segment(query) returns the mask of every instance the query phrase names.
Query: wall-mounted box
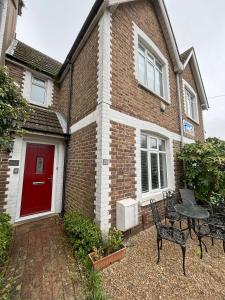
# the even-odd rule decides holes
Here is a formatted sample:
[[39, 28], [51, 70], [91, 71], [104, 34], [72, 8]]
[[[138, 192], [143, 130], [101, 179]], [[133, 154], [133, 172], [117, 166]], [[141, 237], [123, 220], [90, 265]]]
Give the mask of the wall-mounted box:
[[138, 201], [133, 199], [123, 199], [125, 200], [118, 201], [117, 204], [116, 212], [117, 228], [118, 229], [124, 232], [128, 230], [133, 228], [139, 224], [138, 219]]

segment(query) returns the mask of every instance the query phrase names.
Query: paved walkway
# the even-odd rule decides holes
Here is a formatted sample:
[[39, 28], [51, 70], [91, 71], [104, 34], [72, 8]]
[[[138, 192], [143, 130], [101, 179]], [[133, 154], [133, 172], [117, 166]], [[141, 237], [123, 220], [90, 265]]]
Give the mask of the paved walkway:
[[23, 300], [66, 300], [83, 299], [81, 293], [79, 268], [74, 259], [65, 237], [62, 226], [58, 218], [52, 218], [16, 227], [14, 240], [10, 256], [5, 275], [9, 282], [12, 282], [11, 293], [10, 299]]

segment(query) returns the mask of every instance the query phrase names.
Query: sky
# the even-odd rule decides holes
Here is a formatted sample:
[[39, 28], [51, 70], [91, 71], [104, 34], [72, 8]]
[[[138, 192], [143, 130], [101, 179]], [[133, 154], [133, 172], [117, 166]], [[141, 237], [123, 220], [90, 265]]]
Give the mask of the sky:
[[[225, 0], [165, 0], [168, 11], [179, 49], [181, 53], [193, 45], [196, 52], [210, 107], [209, 111], [204, 112], [204, 120], [206, 136], [215, 136], [225, 140]], [[37, 49], [62, 62], [66, 57], [95, 0], [66, 0], [62, 1], [48, 0], [25, 0], [25, 6], [22, 16], [18, 18], [17, 33], [18, 39]]]

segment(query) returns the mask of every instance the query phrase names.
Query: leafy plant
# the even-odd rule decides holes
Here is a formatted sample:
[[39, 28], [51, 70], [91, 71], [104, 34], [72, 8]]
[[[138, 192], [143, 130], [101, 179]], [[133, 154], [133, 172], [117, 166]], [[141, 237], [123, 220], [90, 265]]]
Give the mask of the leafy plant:
[[2, 213], [0, 213], [0, 265], [1, 267], [4, 263], [7, 257], [7, 252], [11, 242], [12, 236], [12, 227], [10, 223], [10, 216], [6, 214]]
[[104, 254], [104, 249], [101, 245], [99, 248], [93, 247], [92, 255], [92, 259], [95, 261], [97, 261], [103, 258]]
[[110, 229], [108, 237], [107, 246], [107, 252], [110, 253], [108, 254], [113, 253], [117, 251], [120, 250], [123, 245], [123, 235], [121, 231], [115, 228], [111, 229]]
[[211, 196], [215, 193], [219, 194], [223, 197], [225, 197], [225, 141], [220, 140], [216, 138], [210, 138], [203, 142], [198, 142], [191, 144], [185, 145], [178, 156], [178, 158], [184, 162], [185, 168], [185, 173], [184, 180], [188, 185], [192, 185], [195, 189], [197, 198], [200, 200], [205, 200], [210, 202]]
[[29, 105], [22, 95], [19, 87], [8, 74], [6, 68], [0, 67], [0, 148], [7, 151], [11, 151], [13, 146], [13, 134], [23, 134], [24, 131], [21, 129], [21, 125], [26, 121], [29, 115], [30, 111]]
[[65, 229], [68, 233], [70, 242], [73, 248], [79, 255], [79, 256], [84, 257], [92, 251], [94, 247], [98, 248], [100, 247], [102, 243], [101, 232], [99, 228], [88, 218], [81, 215], [75, 212], [71, 212], [67, 214], [66, 214], [64, 218]]

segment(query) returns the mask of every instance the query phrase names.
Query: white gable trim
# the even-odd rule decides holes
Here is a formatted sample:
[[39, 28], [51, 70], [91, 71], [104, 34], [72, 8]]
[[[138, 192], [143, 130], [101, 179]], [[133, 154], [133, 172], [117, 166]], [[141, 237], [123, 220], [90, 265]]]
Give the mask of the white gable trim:
[[209, 109], [209, 105], [208, 102], [207, 97], [202, 79], [198, 63], [195, 51], [193, 48], [190, 54], [186, 60], [183, 66], [184, 71], [189, 62], [193, 71], [194, 78], [195, 78], [198, 91], [202, 109], [206, 110]]

